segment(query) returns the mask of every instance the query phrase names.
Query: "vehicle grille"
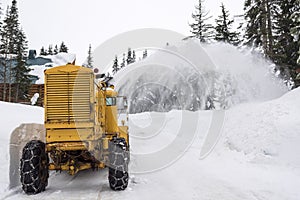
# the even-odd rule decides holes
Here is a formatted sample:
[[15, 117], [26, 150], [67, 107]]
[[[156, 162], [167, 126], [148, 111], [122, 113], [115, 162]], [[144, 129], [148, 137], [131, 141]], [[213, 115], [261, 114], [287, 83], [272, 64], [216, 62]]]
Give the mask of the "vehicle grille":
[[91, 84], [92, 74], [88, 73], [72, 72], [63, 72], [65, 73], [50, 74], [46, 74], [46, 118], [47, 122], [51, 122], [55, 123], [60, 122], [87, 122], [91, 121], [91, 93], [93, 85]]

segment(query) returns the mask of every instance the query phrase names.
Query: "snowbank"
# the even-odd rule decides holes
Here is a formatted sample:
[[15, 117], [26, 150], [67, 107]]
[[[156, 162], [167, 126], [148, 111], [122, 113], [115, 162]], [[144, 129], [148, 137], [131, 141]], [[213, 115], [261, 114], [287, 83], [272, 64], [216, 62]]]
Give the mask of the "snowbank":
[[299, 102], [300, 98], [300, 88], [292, 91], [280, 98], [272, 101], [259, 104], [245, 104], [237, 106], [229, 111], [227, 114], [227, 120], [225, 121], [224, 134], [225, 134], [224, 143], [230, 150], [241, 152], [247, 156], [247, 158], [253, 162], [271, 162], [275, 161], [288, 166], [296, 166], [300, 167], [300, 156], [295, 152], [300, 152], [299, 143], [300, 145], [300, 122], [299, 118], [300, 114], [300, 106]]
[[[0, 183], [0, 199], [6, 190], [7, 191], [9, 184], [9, 162], [10, 164], [9, 157], [9, 149], [10, 137], [14, 129], [18, 127], [23, 123], [43, 123], [44, 116], [43, 115], [43, 108], [37, 107], [18, 104], [2, 102], [0, 100], [0, 122], [1, 126], [0, 143], [0, 155], [2, 159], [0, 159], [0, 172], [1, 176]], [[14, 158], [17, 159], [19, 158]]]

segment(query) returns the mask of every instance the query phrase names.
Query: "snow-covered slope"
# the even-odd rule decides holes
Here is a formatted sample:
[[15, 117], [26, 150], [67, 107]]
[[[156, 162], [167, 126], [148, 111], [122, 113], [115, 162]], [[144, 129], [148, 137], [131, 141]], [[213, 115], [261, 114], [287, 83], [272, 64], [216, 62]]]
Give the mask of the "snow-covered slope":
[[[300, 131], [299, 110], [300, 112], [300, 88], [288, 93], [281, 98], [262, 103], [249, 103], [236, 106], [227, 111], [221, 138], [213, 152], [204, 159], [200, 159], [200, 151], [207, 132], [210, 126], [210, 122], [213, 112], [207, 111], [190, 112], [186, 111], [173, 111], [166, 113], [143, 113], [130, 116], [131, 149], [130, 182], [128, 189], [122, 192], [114, 192], [109, 189], [106, 170], [95, 172], [89, 170], [72, 177], [64, 173], [51, 173], [48, 187], [45, 192], [31, 197], [35, 199], [104, 199], [124, 200], [155, 199], [194, 199], [209, 200], [213, 199], [232, 200], [261, 200], [265, 199], [280, 200], [298, 200], [300, 196], [300, 159], [299, 155]], [[7, 190], [8, 164], [8, 151], [7, 147], [10, 131], [19, 123], [24, 121], [41, 122], [43, 112], [35, 107], [21, 106], [13, 104], [0, 103], [0, 110], [5, 109], [6, 117], [2, 115], [1, 120], [3, 131], [1, 137], [1, 149], [0, 156], [6, 159], [1, 161], [1, 167], [0, 198], [13, 199], [29, 199], [19, 187], [14, 190]], [[161, 169], [150, 172], [141, 173], [144, 167], [140, 160], [140, 155], [154, 155], [167, 147], [178, 138], [180, 142], [176, 145], [188, 144], [184, 152], [178, 152], [178, 157], [170, 164]], [[153, 160], [156, 164], [162, 160], [169, 159], [163, 154], [159, 154]], [[186, 140], [193, 130], [192, 126], [197, 126], [191, 140]], [[15, 122], [14, 124], [9, 124], [10, 114]], [[176, 148], [169, 152], [176, 152]], [[148, 163], [147, 166], [154, 164]]]
[[300, 114], [300, 106], [299, 102], [300, 98], [300, 88], [289, 93], [278, 99], [260, 104], [251, 103], [237, 106], [228, 112], [225, 130], [226, 135], [225, 140], [225, 144], [230, 149], [245, 154], [251, 161], [256, 162], [262, 161], [262, 157], [266, 161], [276, 161], [270, 158], [276, 158], [276, 160], [282, 164], [289, 166], [296, 166], [300, 167], [300, 156], [294, 152], [299, 151], [300, 137], [300, 122], [299, 118]]

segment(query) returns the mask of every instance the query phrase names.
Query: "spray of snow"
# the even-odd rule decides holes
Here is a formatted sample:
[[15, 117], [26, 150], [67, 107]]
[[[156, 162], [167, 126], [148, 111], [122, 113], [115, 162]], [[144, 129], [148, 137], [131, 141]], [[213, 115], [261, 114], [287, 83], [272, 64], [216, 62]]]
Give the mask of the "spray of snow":
[[129, 97], [131, 103], [130, 112], [135, 113], [149, 111], [157, 111], [162, 112], [174, 109], [182, 109], [194, 111], [204, 109], [226, 109], [234, 105], [246, 102], [260, 101], [264, 101], [276, 98], [282, 95], [288, 91], [283, 82], [276, 78], [272, 71], [271, 64], [259, 55], [254, 53], [248, 49], [242, 49], [226, 44], [218, 43], [207, 45], [201, 45], [192, 39], [173, 46], [169, 45], [162, 49], [154, 49], [155, 53], [143, 60], [127, 67], [118, 72], [115, 77], [116, 84], [120, 94]]

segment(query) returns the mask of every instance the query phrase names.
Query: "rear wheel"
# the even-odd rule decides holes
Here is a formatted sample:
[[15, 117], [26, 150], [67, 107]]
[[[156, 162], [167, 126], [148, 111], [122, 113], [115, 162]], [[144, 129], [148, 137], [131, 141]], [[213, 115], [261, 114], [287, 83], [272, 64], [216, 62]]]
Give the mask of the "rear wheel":
[[128, 171], [129, 155], [128, 148], [126, 142], [124, 138], [116, 138], [109, 142], [109, 153], [110, 151], [109, 160], [110, 160], [109, 167], [109, 176], [108, 178], [111, 189], [116, 190], [124, 190], [127, 188], [128, 184], [129, 176]]
[[33, 140], [29, 142], [28, 142], [24, 148], [23, 149], [22, 156], [20, 164], [20, 172], [22, 188], [26, 194], [36, 194], [41, 192], [45, 190], [45, 189], [48, 184], [48, 179], [49, 175], [48, 166], [49, 160], [48, 155], [45, 150], [45, 144], [42, 142], [38, 140]]

